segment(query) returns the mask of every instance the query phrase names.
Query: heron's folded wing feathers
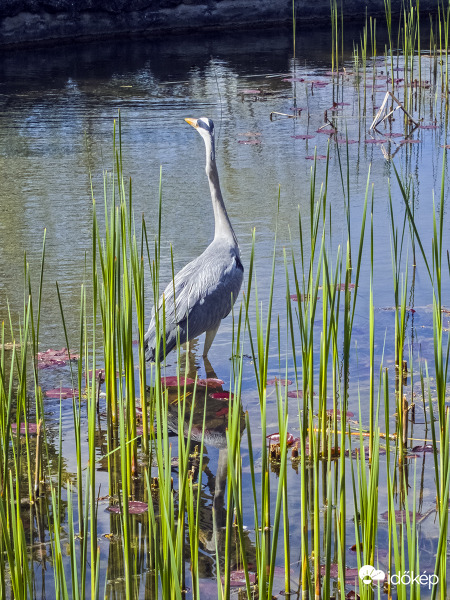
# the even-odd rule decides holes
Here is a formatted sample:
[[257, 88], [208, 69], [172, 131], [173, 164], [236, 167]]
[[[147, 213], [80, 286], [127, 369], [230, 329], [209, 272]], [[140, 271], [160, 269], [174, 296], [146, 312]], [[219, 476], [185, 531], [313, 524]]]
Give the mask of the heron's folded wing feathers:
[[188, 264], [176, 275], [175, 280], [168, 285], [160, 302], [160, 310], [164, 297], [166, 325], [170, 323], [177, 324], [184, 330], [187, 326], [189, 330], [189, 338], [195, 337], [208, 330], [216, 327], [225, 316], [230, 312], [232, 305], [236, 299], [242, 283], [242, 270], [236, 267], [236, 263], [230, 255], [225, 255], [223, 260], [217, 260], [217, 255], [212, 256], [205, 252], [202, 256]]

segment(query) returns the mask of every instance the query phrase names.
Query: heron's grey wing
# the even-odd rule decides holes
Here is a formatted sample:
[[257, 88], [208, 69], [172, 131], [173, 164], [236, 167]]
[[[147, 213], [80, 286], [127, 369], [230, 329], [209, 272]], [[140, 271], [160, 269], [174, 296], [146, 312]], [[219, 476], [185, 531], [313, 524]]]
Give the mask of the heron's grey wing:
[[[166, 342], [166, 354], [176, 346], [178, 333], [182, 344], [198, 336], [204, 332], [217, 327], [222, 319], [228, 315], [239, 293], [243, 278], [243, 267], [235, 251], [231, 251], [229, 246], [224, 248], [213, 243], [207, 248], [203, 254], [186, 265], [166, 287], [158, 303], [158, 314], [162, 321], [164, 315], [164, 323]], [[154, 348], [155, 326], [155, 316], [153, 311], [147, 337], [149, 346]]]
[[[197, 278], [203, 264], [201, 260], [203, 255], [201, 255], [186, 265], [176, 274], [174, 279], [169, 283], [160, 297], [158, 303], [158, 314], [160, 321], [160, 329], [165, 331], [166, 343], [166, 355], [176, 344], [176, 339], [178, 334], [177, 327], [180, 322], [185, 320], [190, 302], [190, 289], [193, 283]], [[146, 336], [149, 348], [154, 349], [156, 342], [156, 325], [155, 310], [153, 307], [149, 327]], [[182, 344], [186, 341], [186, 331], [180, 330], [180, 340]]]
[[190, 279], [189, 284], [183, 287], [176, 297], [177, 322], [182, 332], [190, 339], [194, 338], [206, 331], [217, 328], [221, 320], [228, 315], [239, 293], [243, 278], [243, 268], [238, 257], [227, 252], [218, 257], [212, 253], [204, 253], [201, 265], [196, 265], [196, 271]]

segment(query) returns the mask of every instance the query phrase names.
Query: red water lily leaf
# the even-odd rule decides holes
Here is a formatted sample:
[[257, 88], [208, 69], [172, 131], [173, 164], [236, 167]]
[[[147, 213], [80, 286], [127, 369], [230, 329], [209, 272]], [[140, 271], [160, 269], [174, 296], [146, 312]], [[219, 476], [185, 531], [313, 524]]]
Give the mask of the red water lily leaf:
[[444, 144], [446, 145], [441, 145], [441, 147], [446, 149], [450, 149], [450, 144]]
[[301, 134], [297, 135], [293, 135], [290, 137], [294, 139], [298, 139], [305, 140], [312, 139], [316, 136], [313, 135], [305, 134]]
[[[348, 410], [346, 414], [347, 418], [351, 418], [354, 417], [354, 413], [349, 411]], [[334, 415], [334, 410], [331, 408], [326, 411], [328, 415]], [[336, 410], [337, 418], [341, 418], [341, 413], [340, 409], [338, 409]]]
[[36, 356], [38, 363], [37, 365], [39, 369], [47, 368], [57, 366], [63, 366], [67, 364], [70, 360], [77, 360], [80, 356], [76, 354], [69, 354], [67, 348], [64, 348], [60, 350], [49, 349], [46, 351], [36, 353]]
[[194, 384], [194, 380], [190, 378], [184, 378], [181, 376], [178, 380], [177, 376], [169, 376], [167, 377], [161, 377], [161, 384], [164, 386], [169, 387], [174, 386], [178, 386], [178, 382], [179, 380], [180, 387], [183, 387], [185, 384], [188, 385]]
[[326, 155], [322, 155], [318, 154], [319, 155], [313, 156], [314, 155], [306, 156], [305, 159], [310, 160], [315, 160], [315, 159], [319, 160], [326, 159], [327, 157]]
[[290, 398], [302, 398], [303, 396], [303, 391], [301, 390], [292, 390], [287, 393], [287, 396]]
[[[345, 568], [344, 573], [345, 579], [353, 579], [358, 577], [359, 572], [358, 568]], [[330, 577], [335, 578], [339, 577], [339, 567], [337, 563], [332, 563], [330, 566]], [[326, 575], [326, 565], [320, 565], [320, 575]]]
[[[104, 383], [105, 381], [105, 369], [96, 369], [95, 374], [95, 376], [96, 380], [100, 380], [100, 384]], [[89, 370], [89, 377], [92, 378], [92, 370]]]
[[425, 453], [434, 453], [435, 451], [432, 444], [425, 444], [422, 446], [416, 446], [412, 448], [413, 453], [414, 452]]
[[[400, 522], [401, 521], [406, 522], [406, 511], [404, 510], [396, 510], [395, 513], [395, 518], [396, 522]], [[380, 515], [382, 519], [387, 521], [389, 517], [389, 511], [387, 511]], [[421, 513], [417, 512], [415, 516], [416, 520], [421, 518], [423, 516]], [[411, 511], [409, 511], [409, 516], [411, 523], [413, 518], [414, 513]]]
[[[137, 501], [129, 501], [128, 504], [129, 514], [142, 514], [148, 511], [148, 504], [143, 502]], [[107, 511], [117, 514], [121, 513], [120, 507], [117, 505], [107, 507]]]
[[[291, 295], [290, 294], [290, 299], [294, 301], [298, 301], [298, 296], [295, 294]], [[301, 294], [300, 296], [300, 300], [303, 301], [310, 296]], [[318, 295], [317, 300], [321, 299], [320, 298]]]
[[[20, 423], [19, 428], [19, 433], [22, 437], [26, 435], [26, 431], [28, 431], [28, 435], [37, 435], [38, 425], [35, 423], [30, 423], [26, 424], [24, 423]], [[17, 426], [16, 422], [11, 424], [11, 429], [14, 435], [17, 433]], [[25, 426], [28, 425], [28, 428]]]
[[402, 138], [405, 136], [401, 133], [384, 133], [385, 137], [392, 138]]
[[435, 124], [431, 124], [429, 125], [419, 125], [418, 128], [421, 129], [427, 130], [434, 129], [438, 129], [439, 126]]
[[[231, 571], [230, 576], [230, 587], [242, 587], [246, 585], [245, 571], [241, 570], [237, 570], [235, 571]], [[250, 584], [255, 584], [256, 580], [256, 573], [252, 572], [248, 572], [248, 575]], [[221, 578], [223, 584], [225, 581], [223, 575]]]
[[67, 387], [60, 387], [62, 388], [57, 388], [45, 391], [45, 396], [49, 398], [63, 398], [61, 399], [73, 398], [78, 395], [78, 392], [71, 388]]
[[321, 129], [316, 130], [316, 133], [327, 134], [327, 135], [331, 135], [336, 133], [336, 130], [332, 128], [328, 128], [328, 129], [323, 128]]
[[292, 384], [292, 380], [288, 379], [282, 379], [275, 377], [275, 378], [267, 380], [266, 386], [273, 386], [277, 384], [280, 385], [284, 386], [288, 386]]
[[[341, 283], [336, 285], [336, 290], [343, 291], [347, 290], [346, 289], [346, 287], [345, 283]], [[347, 286], [349, 290], [353, 290], [355, 288], [355, 284], [351, 283], [349, 283], [348, 286]]]
[[422, 143], [422, 141], [418, 139], [405, 139], [401, 141], [400, 144], [417, 144]]
[[387, 142], [389, 140], [385, 139], [376, 139], [368, 138], [370, 139], [366, 139], [365, 142], [367, 144], [382, 144]]
[[205, 387], [206, 386], [214, 388], [219, 387], [221, 387], [224, 383], [224, 381], [220, 379], [214, 378], [206, 378], [204, 379], [198, 379], [197, 382], [197, 386]]
[[138, 501], [129, 501], [128, 506], [130, 515], [131, 514], [142, 514], [148, 511], [148, 504], [144, 502]]
[[220, 391], [222, 392], [218, 392], [210, 394], [210, 397], [217, 400], [228, 400], [233, 398], [234, 396], [231, 392], [225, 391]]
[[[266, 437], [269, 441], [270, 444], [279, 444], [280, 442], [280, 435], [278, 432], [266, 436]], [[295, 440], [294, 436], [288, 432], [287, 432], [286, 436], [287, 444], [288, 446], [293, 444]]]
[[251, 139], [247, 140], [238, 140], [238, 143], [246, 145], [256, 145], [261, 144], [261, 140], [257, 139]]

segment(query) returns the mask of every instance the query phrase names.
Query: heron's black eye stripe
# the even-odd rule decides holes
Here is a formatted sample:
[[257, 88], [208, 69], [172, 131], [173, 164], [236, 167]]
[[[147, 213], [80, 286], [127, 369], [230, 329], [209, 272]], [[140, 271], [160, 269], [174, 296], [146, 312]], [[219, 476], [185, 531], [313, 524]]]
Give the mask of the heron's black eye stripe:
[[235, 260], [237, 269], [241, 270], [243, 273], [244, 269], [244, 268], [240, 260], [237, 256], [235, 256]]

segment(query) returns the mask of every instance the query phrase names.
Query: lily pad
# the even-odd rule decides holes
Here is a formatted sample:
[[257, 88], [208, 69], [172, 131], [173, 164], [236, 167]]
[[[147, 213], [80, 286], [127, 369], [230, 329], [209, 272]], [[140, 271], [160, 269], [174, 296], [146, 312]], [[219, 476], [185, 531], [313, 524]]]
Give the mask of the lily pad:
[[[406, 522], [406, 511], [404, 510], [396, 510], [395, 513], [395, 519], [396, 523], [401, 521]], [[388, 521], [389, 517], [389, 511], [387, 511], [380, 515], [381, 519]], [[416, 521], [422, 517], [422, 513], [417, 512], [415, 516], [416, 520]], [[414, 515], [413, 511], [409, 511], [409, 516], [411, 523]]]
[[[129, 513], [134, 515], [146, 513], [148, 510], [148, 504], [143, 502], [137, 501], [129, 501], [128, 505]], [[107, 508], [107, 511], [116, 514], [120, 514], [121, 512], [119, 505], [115, 505]]]
[[[336, 290], [340, 291], [344, 291], [346, 290], [346, 286], [345, 283], [341, 283], [336, 285]], [[349, 283], [347, 287], [348, 287], [349, 290], [351, 290], [355, 289], [355, 284], [351, 283]]]
[[222, 392], [218, 392], [210, 394], [210, 397], [217, 400], [228, 400], [233, 398], [234, 396], [231, 392], [225, 391], [220, 391]]
[[224, 385], [224, 381], [220, 379], [214, 378], [207, 378], [205, 379], [198, 379], [197, 382], [197, 386], [205, 387], [207, 386], [213, 388], [222, 387], [220, 386]]
[[[278, 433], [274, 433], [267, 436], [266, 437], [269, 441], [270, 444], [279, 444], [281, 439], [279, 433], [277, 432]], [[293, 444], [295, 440], [294, 436], [288, 432], [287, 431], [286, 437], [288, 446]]]
[[238, 143], [246, 145], [257, 145], [261, 144], [261, 140], [257, 139], [250, 139], [246, 140], [238, 140]]
[[325, 159], [328, 157], [325, 155], [321, 155], [319, 154], [315, 156], [314, 155], [306, 156], [305, 159], [310, 160], [316, 160], [314, 159], [321, 160]]
[[[344, 575], [345, 579], [353, 579], [357, 577], [359, 572], [357, 568], [344, 568]], [[339, 565], [336, 563], [332, 563], [330, 566], [330, 577], [335, 578], [339, 577]], [[326, 575], [326, 565], [320, 565], [320, 575]]]
[[[30, 422], [32, 423], [25, 424], [27, 423], [20, 423], [19, 428], [19, 435], [24, 436], [25, 436], [27, 431], [28, 431], [28, 435], [37, 435], [38, 429], [38, 425], [35, 423]], [[16, 422], [11, 424], [11, 429], [14, 435], [17, 433], [17, 426]], [[28, 424], [28, 429], [27, 427]]]
[[[244, 587], [246, 584], [245, 571], [241, 570], [237, 570], [235, 571], [231, 571], [230, 576], [230, 583], [231, 587]], [[248, 572], [249, 581], [251, 585], [256, 583], [256, 573], [252, 572]], [[224, 577], [221, 577], [223, 583], [225, 582]]]
[[367, 144], [382, 144], [387, 142], [389, 140], [385, 139], [376, 139], [368, 138], [370, 139], [366, 139], [365, 142]]
[[[349, 411], [347, 411], [346, 416], [348, 418], [350, 418], [354, 417], [354, 413]], [[326, 411], [328, 415], [334, 415], [334, 410], [331, 408]], [[340, 419], [341, 417], [341, 413], [340, 409], [338, 409], [336, 410], [337, 418]]]
[[39, 369], [48, 368], [58, 366], [62, 366], [66, 365], [70, 361], [79, 359], [79, 355], [75, 354], [69, 354], [67, 348], [64, 348], [60, 350], [49, 349], [44, 352], [37, 352], [36, 357], [38, 362], [37, 365]]
[[[95, 376], [96, 380], [100, 380], [100, 384], [104, 383], [105, 381], [105, 369], [96, 369], [95, 374]], [[92, 378], [92, 370], [89, 370], [89, 377]]]
[[182, 375], [179, 379], [177, 376], [170, 376], [166, 377], [162, 377], [161, 380], [162, 385], [167, 387], [178, 386], [178, 381], [181, 388], [185, 385], [189, 385], [194, 384], [194, 380], [190, 378], [183, 378]]
[[49, 398], [58, 398], [64, 399], [73, 398], [79, 395], [74, 389], [67, 387], [62, 387], [60, 388], [56, 388], [49, 390], [45, 391], [45, 396]]
[[[291, 295], [290, 294], [290, 299], [294, 301], [298, 301], [298, 296], [295, 294]], [[300, 300], [303, 301], [308, 297], [310, 296], [301, 294], [300, 296]], [[318, 295], [317, 300], [321, 299], [320, 298]]]
[[292, 390], [287, 393], [287, 396], [290, 398], [302, 398], [303, 396], [303, 391], [301, 390]]
[[316, 136], [308, 134], [300, 134], [298, 135], [292, 135], [291, 138], [296, 139], [305, 140], [312, 139]]
[[276, 377], [272, 379], [268, 379], [266, 385], [269, 386], [273, 386], [277, 384], [280, 385], [284, 386], [288, 386], [292, 384], [292, 380], [288, 379], [282, 379]]
[[418, 446], [413, 447], [412, 450], [413, 452], [426, 453], [434, 453], [435, 451], [432, 444], [425, 444], [421, 446], [420, 445]]

